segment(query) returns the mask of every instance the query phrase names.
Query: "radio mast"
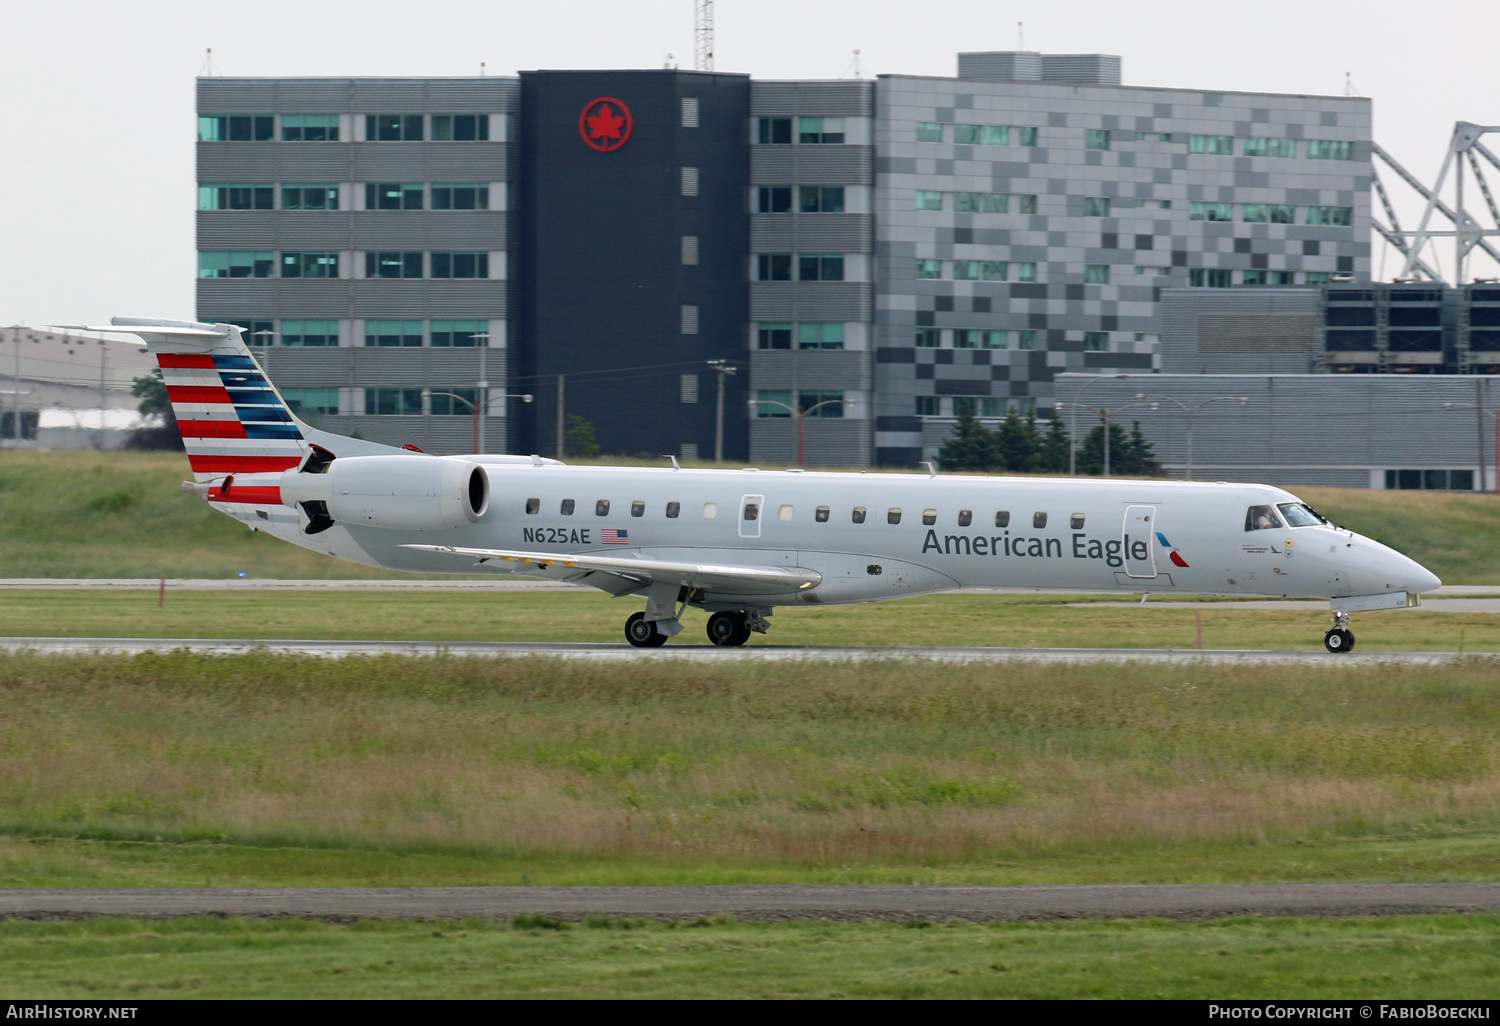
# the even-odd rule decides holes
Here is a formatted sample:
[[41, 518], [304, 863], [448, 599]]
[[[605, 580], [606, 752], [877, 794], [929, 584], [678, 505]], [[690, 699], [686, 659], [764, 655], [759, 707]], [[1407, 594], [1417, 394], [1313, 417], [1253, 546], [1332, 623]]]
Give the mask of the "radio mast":
[[714, 0], [695, 0], [695, 49], [694, 70], [710, 72], [714, 70]]

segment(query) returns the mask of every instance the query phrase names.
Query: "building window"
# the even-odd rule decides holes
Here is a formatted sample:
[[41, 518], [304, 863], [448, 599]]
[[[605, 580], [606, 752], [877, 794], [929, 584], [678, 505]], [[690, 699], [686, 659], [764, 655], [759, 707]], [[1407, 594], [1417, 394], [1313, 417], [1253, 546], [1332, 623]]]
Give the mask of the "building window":
[[1009, 128], [1005, 126], [989, 126], [960, 124], [954, 126], [954, 144], [985, 145], [1009, 145]]
[[680, 374], [680, 402], [684, 404], [696, 404], [698, 400], [698, 375], [691, 373]]
[[941, 344], [941, 329], [935, 328], [919, 328], [915, 330], [914, 345], [919, 348], [939, 348]]
[[199, 278], [268, 278], [273, 276], [275, 264], [275, 254], [271, 252], [234, 252], [211, 251], [199, 253]]
[[798, 348], [804, 350], [840, 350], [844, 349], [845, 333], [845, 326], [843, 322], [812, 322], [798, 324], [797, 330], [798, 340]]
[[267, 184], [221, 184], [217, 185], [199, 185], [198, 192], [200, 210], [271, 210], [274, 205], [274, 186]]
[[423, 137], [423, 116], [419, 114], [366, 114], [366, 141], [421, 141]]
[[489, 256], [487, 252], [433, 252], [431, 256], [431, 277], [447, 279], [487, 279], [489, 275]]
[[1034, 127], [1015, 127], [1016, 139], [1016, 144], [1025, 147], [1035, 147], [1038, 143], [1038, 130]]
[[1004, 330], [982, 329], [954, 329], [954, 349], [976, 349], [1003, 350], [1008, 348], [1009, 332]]
[[917, 279], [929, 279], [934, 280], [942, 278], [942, 260], [918, 258], [915, 262], [916, 274]]
[[335, 320], [282, 320], [280, 339], [282, 346], [297, 347], [336, 347], [339, 343], [339, 322]]
[[423, 261], [421, 252], [366, 252], [365, 278], [383, 278], [390, 279], [423, 277]]
[[1110, 146], [1110, 134], [1109, 130], [1085, 129], [1085, 149], [1108, 150]]
[[1085, 352], [1107, 352], [1109, 347], [1109, 337], [1107, 332], [1099, 331], [1085, 331], [1084, 336]]
[[915, 209], [925, 211], [941, 211], [943, 208], [941, 191], [932, 190], [915, 190]]
[[983, 261], [981, 268], [981, 280], [1001, 282], [1008, 280], [1009, 264], [1003, 261]]
[[1295, 206], [1284, 204], [1244, 204], [1242, 214], [1243, 220], [1247, 222], [1290, 224], [1295, 223]]
[[1310, 225], [1347, 226], [1352, 226], [1353, 207], [1321, 206], [1308, 206], [1306, 210], [1306, 223]]
[[681, 127], [688, 128], [699, 128], [699, 99], [695, 97], [682, 97], [680, 103]]
[[685, 304], [680, 306], [680, 333], [686, 335], [697, 335], [699, 331], [699, 309], [698, 305]]
[[1164, 200], [1143, 198], [1139, 198], [1134, 201], [1134, 206], [1138, 208], [1171, 209], [1173, 203], [1169, 200]]
[[323, 142], [339, 140], [339, 114], [283, 114], [281, 118], [281, 139], [285, 142]]
[[282, 186], [282, 210], [339, 210], [339, 187], [335, 184], [298, 184]]
[[442, 416], [474, 416], [476, 409], [480, 402], [478, 389], [462, 387], [442, 387], [429, 392], [429, 411], [431, 415]]
[[339, 390], [335, 388], [283, 388], [279, 391], [293, 415], [307, 414], [334, 415], [339, 414]]
[[1331, 141], [1309, 140], [1306, 143], [1305, 154], [1308, 159], [1320, 159], [1348, 161], [1352, 159], [1352, 144], [1347, 141]]
[[365, 345], [373, 347], [421, 347], [423, 342], [423, 322], [419, 320], [366, 320], [365, 325]]
[[1389, 490], [1441, 490], [1472, 491], [1474, 487], [1474, 470], [1385, 470], [1385, 488]]
[[1332, 276], [1332, 272], [1316, 272], [1310, 271], [1304, 273], [1304, 283], [1309, 285], [1314, 284], [1325, 284], [1329, 282]]
[[1275, 157], [1286, 158], [1295, 156], [1295, 140], [1281, 138], [1253, 137], [1242, 141], [1242, 152], [1244, 156]]
[[1228, 269], [1208, 269], [1196, 268], [1189, 271], [1189, 286], [1195, 287], [1228, 288], [1232, 283], [1231, 278], [1232, 272]]
[[695, 167], [683, 166], [681, 170], [681, 195], [687, 197], [695, 197], [699, 195], [699, 169]]
[[979, 280], [981, 262], [976, 260], [954, 260], [953, 265], [953, 276], [955, 280]]
[[953, 194], [954, 200], [954, 211], [961, 213], [1009, 213], [1009, 195], [1001, 193], [958, 192]]
[[785, 117], [778, 118], [759, 118], [757, 139], [760, 144], [789, 144], [791, 140], [791, 118]]
[[419, 183], [367, 183], [365, 189], [365, 205], [367, 210], [423, 210], [423, 185]]
[[431, 209], [436, 210], [489, 210], [489, 187], [485, 184], [434, 183], [431, 187]]
[[803, 254], [798, 256], [798, 276], [800, 281], [844, 281], [844, 254]]
[[1216, 203], [1193, 201], [1190, 204], [1190, 220], [1223, 221], [1233, 221], [1233, 203]]
[[200, 115], [198, 119], [199, 131], [198, 139], [202, 142], [239, 141], [272, 141], [274, 137], [274, 118], [270, 115]]
[[940, 416], [940, 399], [936, 396], [915, 396], [915, 412], [917, 416]]
[[1037, 196], [1033, 194], [1017, 194], [1015, 198], [1017, 202], [1017, 213], [1035, 215], [1038, 211]]
[[841, 117], [799, 117], [798, 122], [798, 141], [802, 144], [842, 144], [845, 140], [845, 119]]
[[370, 415], [387, 415], [416, 416], [422, 414], [422, 390], [418, 388], [365, 388], [365, 414]]
[[791, 281], [792, 256], [788, 254], [757, 254], [757, 280], [764, 281]]
[[1090, 217], [1109, 217], [1109, 199], [1104, 197], [1084, 197], [1083, 216]]
[[756, 417], [761, 418], [790, 418], [792, 414], [791, 405], [791, 392], [787, 390], [759, 390], [756, 394]]
[[1029, 351], [1035, 349], [1035, 344], [1036, 330], [1021, 330], [1016, 332], [1016, 347], [1018, 350]]
[[785, 213], [791, 211], [791, 200], [792, 190], [790, 186], [764, 186], [758, 188], [758, 213]]
[[800, 186], [799, 191], [799, 211], [805, 213], [817, 212], [832, 213], [842, 213], [845, 209], [845, 188], [841, 186]]
[[686, 266], [696, 266], [699, 262], [699, 236], [685, 235], [680, 237], [680, 247], [681, 263]]
[[489, 322], [485, 320], [433, 320], [430, 325], [430, 344], [435, 347], [482, 347], [488, 342], [488, 334]]
[[844, 391], [815, 391], [813, 392], [799, 392], [798, 406], [808, 419], [842, 419], [844, 415]]
[[1195, 154], [1224, 155], [1233, 155], [1233, 136], [1192, 134], [1189, 139], [1189, 152]]
[[1290, 271], [1254, 269], [1244, 271], [1242, 275], [1242, 283], [1246, 285], [1289, 285], [1294, 284], [1294, 273]]
[[1037, 281], [1037, 270], [1035, 262], [1014, 262], [1015, 274], [1015, 281], [1023, 283], [1033, 283]]
[[1083, 284], [1105, 285], [1109, 283], [1110, 265], [1085, 265]]
[[943, 129], [941, 123], [929, 122], [918, 122], [916, 126], [916, 142], [943, 143]]
[[432, 141], [489, 141], [489, 116], [485, 114], [458, 114], [444, 115], [434, 114], [432, 118]]
[[1168, 276], [1171, 270], [1166, 267], [1154, 266], [1137, 266], [1134, 273], [1138, 275]]
[[763, 322], [757, 325], [757, 340], [758, 348], [764, 350], [789, 350], [791, 346], [792, 327], [791, 323]]

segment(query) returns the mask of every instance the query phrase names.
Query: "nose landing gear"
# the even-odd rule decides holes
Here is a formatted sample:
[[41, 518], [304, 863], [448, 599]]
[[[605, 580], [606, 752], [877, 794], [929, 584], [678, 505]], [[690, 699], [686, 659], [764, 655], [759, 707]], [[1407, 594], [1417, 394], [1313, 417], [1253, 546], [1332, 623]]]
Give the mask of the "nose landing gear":
[[1348, 619], [1348, 614], [1341, 609], [1334, 613], [1334, 627], [1325, 634], [1324, 644], [1328, 652], [1337, 654], [1351, 652], [1355, 646], [1355, 635], [1347, 629]]

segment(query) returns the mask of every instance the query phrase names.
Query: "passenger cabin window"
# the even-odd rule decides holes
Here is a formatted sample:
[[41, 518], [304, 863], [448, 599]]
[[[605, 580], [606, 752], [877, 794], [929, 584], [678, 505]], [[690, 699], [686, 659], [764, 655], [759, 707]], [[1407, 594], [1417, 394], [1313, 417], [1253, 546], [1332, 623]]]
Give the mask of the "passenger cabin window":
[[709, 520], [715, 519], [717, 514], [717, 504], [713, 502], [706, 502], [702, 508], [702, 515], [704, 519]]
[[1085, 522], [1085, 515], [1081, 513], [1073, 513], [1070, 518], [1070, 528], [1073, 530], [1079, 530], [1083, 529]]
[[922, 514], [922, 523], [928, 526], [935, 525], [937, 518], [937, 510], [928, 508], [924, 510]]
[[643, 517], [645, 510], [646, 503], [641, 500], [636, 500], [631, 503], [630, 515], [633, 517]]
[[778, 519], [783, 522], [789, 522], [793, 519], [794, 509], [792, 505], [784, 504], [779, 507], [778, 514]]
[[746, 521], [757, 521], [759, 513], [759, 504], [752, 502], [746, 502], [743, 507], [743, 519]]
[[889, 508], [887, 515], [888, 524], [894, 525], [899, 524], [901, 520], [902, 512], [900, 508]]
[[957, 517], [957, 524], [961, 527], [968, 527], [972, 525], [973, 515], [971, 510], [959, 510]]
[[862, 507], [855, 507], [852, 511], [851, 521], [856, 524], [861, 524], [865, 522], [866, 518], [866, 508]]
[[1010, 512], [1001, 510], [996, 512], [995, 517], [995, 526], [998, 528], [1007, 528], [1010, 521]]
[[570, 516], [574, 514], [575, 508], [575, 499], [563, 499], [560, 504], [560, 511], [561, 515]]
[[1309, 507], [1301, 503], [1280, 503], [1278, 507], [1290, 527], [1320, 526], [1329, 522]]
[[1037, 529], [1045, 528], [1047, 524], [1048, 516], [1047, 512], [1036, 512], [1033, 516], [1033, 527]]
[[610, 500], [596, 500], [596, 516], [603, 517], [609, 515], [610, 505]]
[[666, 504], [666, 517], [670, 519], [678, 518], [680, 514], [681, 506], [679, 502], [673, 501]]
[[1279, 529], [1284, 526], [1272, 505], [1256, 505], [1249, 507], [1246, 515], [1245, 528], [1247, 532], [1260, 530]]
[[527, 515], [534, 515], [538, 513], [540, 508], [540, 498], [527, 498], [525, 506], [525, 511]]
[[819, 523], [824, 523], [828, 522], [830, 515], [830, 508], [826, 506], [817, 506], [815, 512], [815, 521]]

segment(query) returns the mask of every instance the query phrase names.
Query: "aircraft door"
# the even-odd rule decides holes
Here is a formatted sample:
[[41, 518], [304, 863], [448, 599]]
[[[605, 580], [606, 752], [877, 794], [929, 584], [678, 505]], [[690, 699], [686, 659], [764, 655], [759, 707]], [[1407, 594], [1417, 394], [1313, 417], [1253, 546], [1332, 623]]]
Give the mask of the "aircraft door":
[[740, 503], [739, 524], [738, 532], [740, 538], [759, 538], [761, 534], [761, 520], [764, 515], [765, 503], [763, 495], [743, 495]]
[[1157, 575], [1154, 559], [1155, 555], [1156, 506], [1132, 504], [1126, 507], [1122, 535], [1122, 547], [1127, 575], [1133, 578], [1150, 579]]

